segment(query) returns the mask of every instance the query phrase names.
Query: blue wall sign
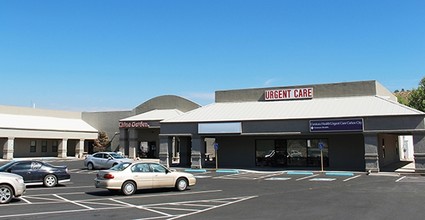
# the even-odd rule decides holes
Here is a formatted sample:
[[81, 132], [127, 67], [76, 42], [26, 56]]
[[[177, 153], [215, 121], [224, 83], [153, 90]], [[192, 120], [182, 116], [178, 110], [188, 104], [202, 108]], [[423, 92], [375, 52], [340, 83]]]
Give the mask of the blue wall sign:
[[363, 131], [363, 119], [361, 118], [356, 118], [352, 119], [342, 119], [320, 120], [310, 120], [309, 124], [310, 128], [310, 132], [342, 132], [359, 131]]

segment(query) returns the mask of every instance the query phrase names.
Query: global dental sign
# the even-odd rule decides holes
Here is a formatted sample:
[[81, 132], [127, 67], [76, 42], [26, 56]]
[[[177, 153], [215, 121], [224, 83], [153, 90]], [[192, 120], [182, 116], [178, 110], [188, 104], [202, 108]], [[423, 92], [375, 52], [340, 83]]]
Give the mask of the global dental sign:
[[119, 123], [119, 128], [149, 128], [150, 126], [147, 122], [139, 121], [122, 121], [120, 122]]
[[313, 88], [309, 87], [310, 88], [290, 88], [286, 89], [266, 90], [265, 93], [265, 100], [267, 101], [280, 100], [301, 99], [312, 99], [313, 97]]

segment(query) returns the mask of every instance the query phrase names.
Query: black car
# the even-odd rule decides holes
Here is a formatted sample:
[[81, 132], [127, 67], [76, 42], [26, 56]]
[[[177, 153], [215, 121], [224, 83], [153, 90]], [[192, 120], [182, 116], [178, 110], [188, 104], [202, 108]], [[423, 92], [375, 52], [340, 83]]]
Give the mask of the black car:
[[19, 175], [23, 177], [26, 185], [44, 185], [48, 187], [52, 187], [57, 185], [59, 183], [70, 181], [70, 175], [67, 166], [55, 166], [45, 162], [40, 161], [28, 160], [23, 160], [21, 161], [12, 161], [0, 167], [0, 172], [5, 172], [14, 173]]

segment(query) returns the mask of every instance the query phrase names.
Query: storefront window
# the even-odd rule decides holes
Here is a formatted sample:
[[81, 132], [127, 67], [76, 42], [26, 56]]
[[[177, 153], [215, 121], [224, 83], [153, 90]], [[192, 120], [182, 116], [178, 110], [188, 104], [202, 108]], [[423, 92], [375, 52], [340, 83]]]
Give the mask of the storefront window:
[[42, 141], [42, 152], [47, 152], [47, 141]]
[[325, 167], [329, 166], [328, 153], [328, 144], [326, 139], [313, 139], [308, 141], [311, 143], [308, 146], [308, 166], [321, 166], [321, 153], [323, 156], [323, 162]]
[[30, 144], [30, 152], [32, 153], [36, 152], [36, 141], [31, 141]]
[[52, 152], [57, 152], [58, 150], [58, 141], [53, 141], [52, 146]]
[[269, 165], [270, 161], [270, 158], [274, 156], [275, 152], [275, 144], [274, 140], [257, 140], [256, 143], [256, 166], [265, 166]]

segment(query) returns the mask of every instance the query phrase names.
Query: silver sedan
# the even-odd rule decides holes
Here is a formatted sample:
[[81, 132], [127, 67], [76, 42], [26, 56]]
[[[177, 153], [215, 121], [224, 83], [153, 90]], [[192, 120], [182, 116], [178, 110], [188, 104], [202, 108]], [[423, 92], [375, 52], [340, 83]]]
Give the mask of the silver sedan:
[[3, 172], [0, 172], [0, 204], [2, 204], [10, 202], [14, 197], [18, 197], [22, 196], [25, 192], [26, 190], [26, 186], [22, 177], [16, 174]]
[[97, 152], [96, 154], [90, 155], [87, 156], [84, 161], [84, 166], [86, 166], [88, 170], [97, 169], [108, 169], [117, 164], [124, 162], [131, 162], [134, 160], [125, 157], [115, 152]]
[[112, 192], [119, 191], [126, 195], [132, 195], [139, 189], [164, 188], [174, 188], [179, 191], [187, 190], [187, 187], [192, 186], [196, 184], [196, 179], [193, 175], [189, 173], [173, 171], [158, 163], [148, 162], [134, 162], [132, 163], [126, 162], [117, 165], [108, 170], [102, 170], [98, 172], [94, 181], [96, 188], [105, 188]]

